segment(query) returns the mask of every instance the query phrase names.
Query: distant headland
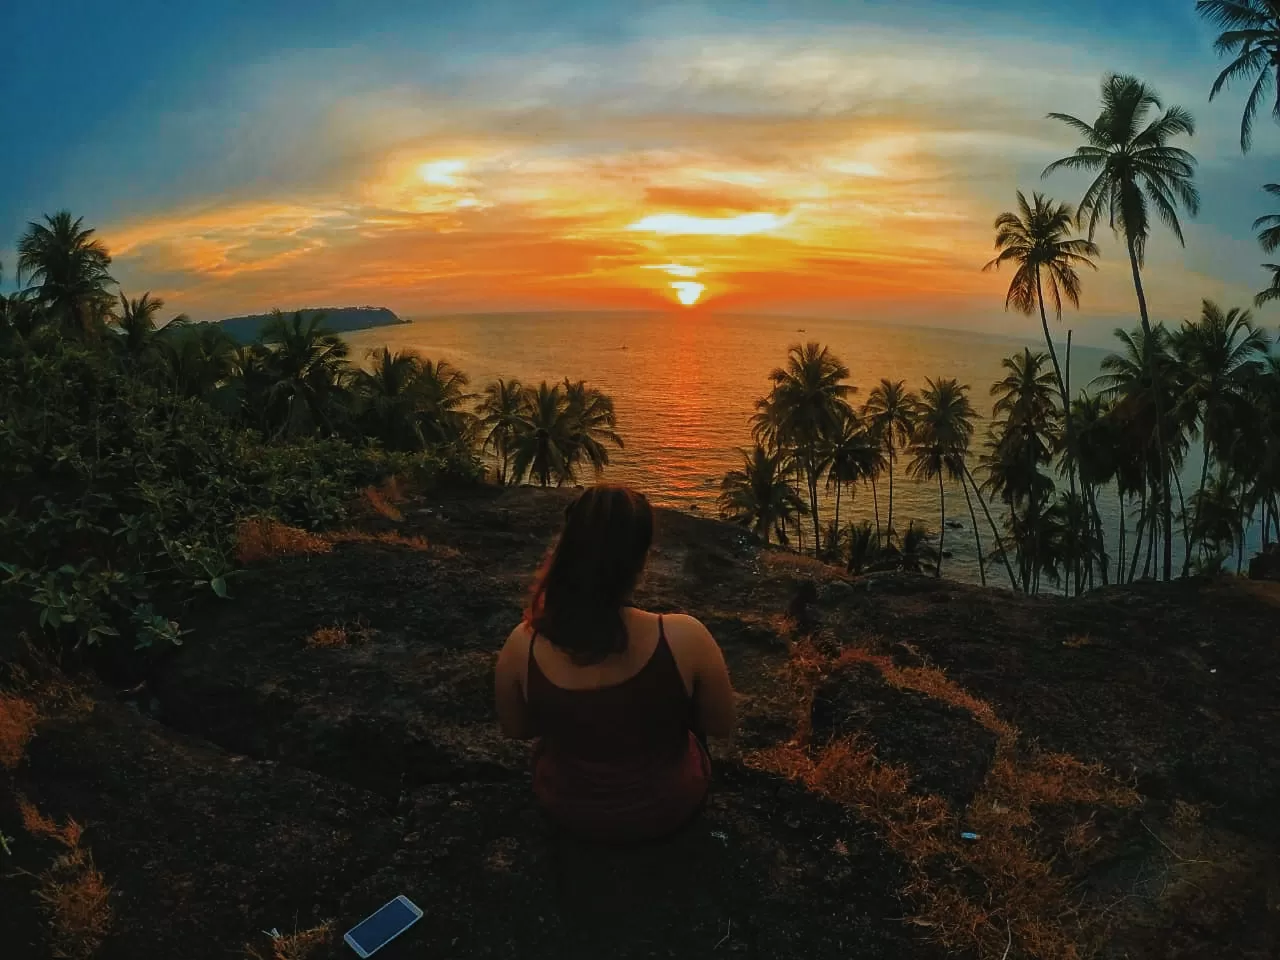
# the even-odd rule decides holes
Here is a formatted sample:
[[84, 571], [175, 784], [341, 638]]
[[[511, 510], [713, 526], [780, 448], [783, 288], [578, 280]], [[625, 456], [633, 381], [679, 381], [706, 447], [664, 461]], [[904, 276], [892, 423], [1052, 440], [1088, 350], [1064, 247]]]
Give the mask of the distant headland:
[[[408, 322], [387, 307], [361, 306], [357, 307], [328, 307], [308, 308], [298, 311], [305, 315], [324, 314], [324, 327], [334, 332], [343, 333]], [[271, 317], [270, 313], [225, 318], [218, 322], [233, 338], [242, 343], [249, 343], [257, 338], [264, 324]]]

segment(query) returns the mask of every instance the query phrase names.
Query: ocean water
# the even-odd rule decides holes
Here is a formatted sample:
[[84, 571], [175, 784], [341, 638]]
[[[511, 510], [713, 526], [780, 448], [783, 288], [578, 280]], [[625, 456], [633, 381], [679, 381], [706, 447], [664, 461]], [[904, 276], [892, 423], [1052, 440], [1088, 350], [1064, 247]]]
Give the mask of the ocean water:
[[[476, 392], [498, 377], [515, 377], [526, 383], [582, 378], [613, 396], [625, 449], [613, 450], [603, 479], [640, 488], [657, 504], [714, 516], [720, 478], [740, 462], [738, 449], [751, 443], [749, 421], [756, 400], [767, 392], [769, 371], [785, 362], [788, 346], [814, 339], [830, 348], [850, 369], [857, 404], [882, 377], [905, 380], [909, 388], [919, 389], [927, 377], [953, 377], [970, 386], [971, 403], [982, 417], [991, 416], [990, 384], [1001, 376], [1001, 359], [1028, 347], [1044, 349], [1038, 328], [1028, 321], [1028, 339], [1020, 340], [959, 331], [843, 320], [685, 313], [624, 314], [560, 313], [556, 314], [501, 314], [422, 318], [408, 324], [348, 334], [354, 360], [386, 344], [394, 350], [413, 349], [432, 359], [445, 359], [467, 373]], [[944, 561], [943, 575], [978, 582], [977, 546], [961, 487], [947, 484], [945, 547], [953, 556]], [[894, 525], [901, 532], [913, 521], [937, 533], [940, 525], [937, 483], [918, 484], [906, 477], [901, 459], [895, 476]], [[1106, 350], [1073, 345], [1070, 366], [1073, 392], [1098, 376]], [[848, 489], [842, 497], [841, 519], [874, 519], [870, 489], [860, 488], [851, 502]], [[1108, 490], [1099, 508], [1113, 543], [1120, 517], [1116, 498]], [[984, 551], [993, 546], [988, 525], [975, 502]], [[887, 511], [887, 479], [878, 485], [882, 523]], [[1002, 566], [988, 566], [988, 579], [1008, 585]], [[987, 426], [979, 421], [975, 436], [974, 467]], [[1199, 462], [1192, 456], [1183, 473], [1198, 480]], [[823, 520], [831, 514], [833, 500], [827, 500]], [[1058, 355], [1065, 356], [1064, 329]]]

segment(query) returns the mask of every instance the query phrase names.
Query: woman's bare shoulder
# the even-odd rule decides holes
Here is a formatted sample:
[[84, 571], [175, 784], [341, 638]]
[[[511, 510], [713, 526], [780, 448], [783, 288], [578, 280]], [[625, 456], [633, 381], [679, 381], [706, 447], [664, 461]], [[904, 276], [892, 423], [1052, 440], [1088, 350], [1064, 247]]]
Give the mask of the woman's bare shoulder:
[[526, 656], [533, 639], [533, 632], [531, 627], [526, 621], [522, 621], [513, 628], [508, 636], [501, 651], [500, 658], [516, 660], [522, 656]]
[[687, 614], [663, 614], [663, 623], [669, 642], [681, 643], [691, 646], [699, 646], [712, 639], [710, 633], [704, 624], [695, 617]]

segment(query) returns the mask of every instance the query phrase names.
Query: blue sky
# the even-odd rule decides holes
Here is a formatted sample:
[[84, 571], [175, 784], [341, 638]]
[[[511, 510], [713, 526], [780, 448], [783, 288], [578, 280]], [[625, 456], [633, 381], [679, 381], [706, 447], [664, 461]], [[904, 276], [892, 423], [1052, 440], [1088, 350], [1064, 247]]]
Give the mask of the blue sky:
[[[1206, 94], [1220, 66], [1191, 0], [945, 3], [936, 0], [697, 4], [307, 2], [183, 4], [148, 1], [30, 4], [6, 15], [6, 60], [0, 63], [0, 118], [9, 144], [0, 154], [0, 254], [8, 278], [12, 243], [29, 218], [64, 206], [85, 217], [118, 253], [115, 274], [132, 293], [151, 288], [198, 317], [325, 299], [385, 302], [407, 312], [671, 303], [670, 283], [696, 283], [725, 308], [800, 309], [896, 316], [999, 330], [1017, 323], [999, 312], [1001, 279], [967, 276], [989, 256], [990, 221], [1021, 186], [1075, 201], [1081, 186], [1068, 178], [1040, 183], [1038, 170], [1073, 146], [1069, 135], [1042, 118], [1051, 109], [1092, 117], [1103, 72], [1135, 72], [1196, 115], [1204, 208], [1181, 251], [1162, 234], [1150, 246], [1153, 303], [1169, 319], [1194, 311], [1202, 294], [1241, 302], [1264, 281], [1249, 224], [1268, 208], [1259, 186], [1275, 176], [1280, 129], [1264, 119], [1253, 154], [1242, 158], [1235, 142], [1242, 97], [1231, 92], [1209, 105]], [[647, 216], [726, 217], [735, 212], [773, 216], [767, 235], [699, 238], [633, 229]], [[1087, 284], [1082, 323], [1100, 330], [1127, 319], [1129, 305], [1114, 246], [1104, 237], [1104, 269]]]

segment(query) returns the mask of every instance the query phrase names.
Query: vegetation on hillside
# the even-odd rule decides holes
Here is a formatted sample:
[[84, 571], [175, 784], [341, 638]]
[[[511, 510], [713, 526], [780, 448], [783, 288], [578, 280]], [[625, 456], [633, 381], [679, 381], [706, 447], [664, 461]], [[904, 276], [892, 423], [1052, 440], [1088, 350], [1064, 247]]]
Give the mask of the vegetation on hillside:
[[609, 463], [609, 446], [621, 446], [612, 399], [579, 380], [527, 389], [510, 380], [489, 386], [477, 407], [466, 376], [447, 362], [384, 349], [371, 353], [364, 368], [351, 361], [347, 344], [317, 313], [273, 314], [256, 341], [239, 345], [222, 327], [178, 316], [160, 324], [164, 301], [148, 292], [134, 299], [115, 288], [109, 251], [82, 221], [64, 210], [30, 225], [18, 244], [18, 292], [0, 298], [0, 590], [0, 612], [61, 657], [119, 638], [139, 648], [180, 642], [179, 608], [201, 594], [228, 597], [236, 564], [237, 533], [254, 518], [270, 518], [312, 530], [341, 523], [358, 491], [395, 475], [421, 488], [481, 479], [486, 449], [499, 458], [498, 481], [561, 485]]

